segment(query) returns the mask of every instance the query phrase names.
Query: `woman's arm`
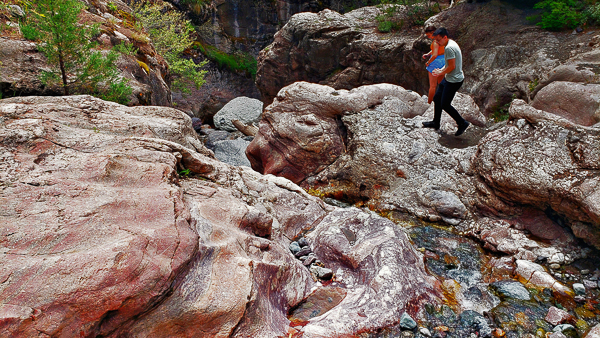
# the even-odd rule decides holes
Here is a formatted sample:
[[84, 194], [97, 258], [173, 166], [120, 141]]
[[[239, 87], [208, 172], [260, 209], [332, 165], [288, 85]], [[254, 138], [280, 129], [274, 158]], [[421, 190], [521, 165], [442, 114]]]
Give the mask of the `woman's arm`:
[[439, 47], [438, 43], [434, 41], [433, 44], [432, 50], [430, 53], [431, 55], [429, 59], [426, 63], [426, 66], [429, 66], [430, 63], [437, 58], [439, 49]]

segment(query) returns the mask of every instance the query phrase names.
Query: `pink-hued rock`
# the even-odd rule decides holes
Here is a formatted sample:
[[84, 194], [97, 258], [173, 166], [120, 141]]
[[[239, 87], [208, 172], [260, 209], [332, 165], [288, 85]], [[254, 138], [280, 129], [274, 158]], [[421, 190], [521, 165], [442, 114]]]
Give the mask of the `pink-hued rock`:
[[0, 322], [0, 331], [16, 336], [37, 336], [42, 332], [50, 336], [89, 335], [106, 335], [129, 319], [146, 311], [169, 290], [175, 277], [184, 270], [198, 247], [197, 235], [190, 227], [190, 215], [183, 202], [183, 195], [177, 184], [176, 155], [145, 147], [131, 138], [160, 134], [166, 139], [193, 147], [192, 130], [184, 121], [188, 117], [176, 110], [167, 108], [159, 109], [130, 108], [84, 96], [63, 98], [14, 98], [0, 101], [0, 120], [1, 187], [0, 240], [2, 263], [0, 269], [2, 312], [9, 320]]
[[438, 303], [441, 296], [434, 279], [426, 274], [422, 258], [408, 242], [407, 235], [389, 220], [378, 216], [366, 215], [357, 209], [342, 209], [330, 213], [307, 237], [314, 251], [324, 264], [333, 269], [337, 280], [347, 285], [347, 293], [341, 303], [326, 313], [310, 319], [302, 331], [305, 337], [328, 337], [337, 336], [346, 337], [356, 333], [354, 326], [357, 321], [363, 323], [363, 328], [368, 331], [384, 327], [398, 319], [398, 314], [406, 312], [416, 319], [424, 305]]
[[565, 311], [552, 306], [548, 311], [547, 316], [546, 314], [545, 320], [549, 323], [555, 326], [566, 322], [572, 318], [574, 317], [569, 314], [569, 313]]
[[586, 338], [600, 338], [600, 324], [599, 324], [595, 326], [583, 337]]
[[573, 290], [557, 281], [540, 265], [535, 263], [523, 260], [516, 260], [516, 265], [515, 274], [518, 275], [524, 285], [537, 288], [549, 288], [564, 295], [574, 295]]
[[572, 220], [569, 224], [575, 235], [600, 248], [600, 177], [597, 172], [600, 167], [600, 136], [599, 129], [579, 125], [562, 117], [533, 108], [521, 100], [514, 100], [509, 110], [511, 121], [503, 128], [490, 132], [480, 141], [477, 155], [473, 167], [477, 173], [494, 192], [494, 194], [506, 200], [526, 205], [531, 205], [543, 210], [549, 207]]
[[[388, 220], [356, 210], [330, 207], [285, 178], [260, 174], [248, 168], [230, 166], [219, 161], [199, 143], [188, 116], [175, 109], [155, 107], [130, 108], [84, 96], [58, 98], [34, 97], [0, 100], [0, 204], [0, 223], [7, 225], [0, 230], [0, 332], [9, 336], [202, 337], [286, 337], [298, 329], [291, 328], [287, 313], [322, 285], [315, 283], [308, 269], [288, 251], [290, 239], [310, 229], [317, 229], [310, 239], [313, 250], [347, 282], [339, 292], [357, 300], [368, 293], [370, 300], [357, 307], [351, 301], [324, 308], [321, 316], [312, 318], [304, 333], [337, 316], [352, 315], [354, 324], [343, 329], [320, 327], [322, 338], [350, 335], [389, 327], [398, 321], [401, 308], [414, 315], [421, 312], [424, 301], [436, 303], [440, 292], [426, 274], [422, 262], [402, 230]], [[330, 240], [341, 240], [326, 232], [341, 224], [357, 234], [352, 248], [337, 245], [338, 255], [331, 251]], [[372, 262], [377, 270], [364, 276], [357, 268]], [[190, 177], [179, 177], [178, 170], [190, 169]], [[349, 257], [357, 267], [344, 268]]]
[[335, 90], [330, 87], [303, 82], [298, 82], [280, 90], [274, 103], [265, 109], [258, 133], [247, 149], [246, 153], [254, 169], [264, 174], [271, 174], [285, 177], [296, 183], [302, 182], [306, 177], [316, 174], [332, 163], [342, 154], [346, 152], [346, 136], [340, 125], [339, 118], [346, 112], [357, 112], [382, 102], [385, 97], [395, 97], [395, 108], [399, 114], [406, 117], [412, 117], [422, 114], [428, 107], [418, 94], [390, 84], [380, 84], [360, 87], [350, 91], [344, 90]]
[[600, 121], [600, 84], [588, 84], [559, 81], [555, 81], [546, 86], [538, 92], [531, 104], [534, 108], [555, 114], [565, 118], [572, 122], [586, 126], [592, 126]]

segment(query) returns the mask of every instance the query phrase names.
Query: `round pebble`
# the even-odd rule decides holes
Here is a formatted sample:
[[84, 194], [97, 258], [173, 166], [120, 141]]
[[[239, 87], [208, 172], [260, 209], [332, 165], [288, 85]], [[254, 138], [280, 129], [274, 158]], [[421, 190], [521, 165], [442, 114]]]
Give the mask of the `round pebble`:
[[556, 263], [552, 263], [554, 264], [550, 264], [550, 268], [556, 270], [560, 268], [560, 264]]

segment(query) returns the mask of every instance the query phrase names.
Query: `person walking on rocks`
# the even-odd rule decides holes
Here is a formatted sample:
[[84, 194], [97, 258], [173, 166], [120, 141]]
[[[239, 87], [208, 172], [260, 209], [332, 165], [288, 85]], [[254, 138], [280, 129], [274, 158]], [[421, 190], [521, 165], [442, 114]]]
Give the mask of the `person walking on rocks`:
[[470, 124], [470, 123], [463, 119], [456, 109], [451, 104], [456, 93], [462, 85], [464, 80], [464, 74], [462, 70], [462, 54], [460, 48], [456, 42], [448, 38], [448, 31], [444, 28], [439, 28], [433, 34], [433, 38], [440, 46], [444, 47], [445, 63], [444, 67], [436, 69], [431, 73], [435, 76], [444, 77], [438, 86], [433, 99], [434, 105], [434, 117], [433, 121], [423, 122], [423, 127], [430, 128], [439, 129], [442, 110], [446, 111], [456, 122], [458, 127], [455, 136], [459, 136], [463, 134]]
[[426, 68], [428, 72], [429, 82], [428, 103], [432, 102], [437, 86], [442, 79], [442, 77], [437, 77], [432, 74], [433, 70], [443, 67], [445, 63], [444, 56], [444, 47], [439, 45], [433, 38], [433, 34], [436, 30], [436, 27], [430, 26], [425, 29], [425, 34], [429, 39], [433, 40], [430, 46], [431, 50], [427, 53], [423, 55], [423, 59], [427, 59], [426, 64]]

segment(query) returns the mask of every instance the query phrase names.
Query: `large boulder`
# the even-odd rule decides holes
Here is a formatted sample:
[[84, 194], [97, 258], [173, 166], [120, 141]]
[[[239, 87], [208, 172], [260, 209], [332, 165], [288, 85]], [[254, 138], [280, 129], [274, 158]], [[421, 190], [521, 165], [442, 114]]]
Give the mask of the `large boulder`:
[[490, 133], [480, 142], [473, 170], [503, 199], [544, 209], [549, 207], [572, 220], [571, 226], [575, 235], [600, 248], [600, 177], [597, 172], [600, 167], [600, 130], [578, 125], [558, 116], [535, 109], [521, 100], [515, 100], [510, 109], [511, 121], [504, 127]]
[[337, 91], [330, 87], [302, 82], [298, 82], [281, 90], [274, 103], [265, 109], [264, 116], [259, 125], [258, 133], [246, 151], [253, 168], [262, 173], [283, 176], [298, 184], [320, 172], [348, 150], [348, 136], [341, 121], [342, 115], [357, 112], [382, 103], [387, 97], [386, 106], [398, 115], [414, 116], [422, 114], [428, 107], [418, 94], [390, 84], [382, 84], [362, 87], [351, 91], [343, 90]]
[[585, 126], [592, 126], [600, 121], [600, 84], [588, 84], [559, 81], [555, 81], [546, 86], [538, 92], [531, 104], [534, 108], [538, 109], [561, 116], [575, 123]]
[[229, 102], [213, 116], [213, 120], [216, 128], [232, 132], [238, 130], [232, 123], [233, 120], [238, 120], [246, 125], [256, 123], [260, 120], [263, 108], [263, 103], [259, 100], [246, 97], [237, 97]]
[[[294, 15], [282, 29], [275, 35], [273, 43], [259, 53], [256, 82], [266, 104], [270, 104], [281, 88], [298, 81], [305, 81], [330, 85], [337, 89], [351, 89], [365, 84], [384, 83], [391, 83], [422, 92], [428, 88], [426, 71], [420, 58], [423, 53], [413, 48], [413, 43], [420, 33], [414, 30], [403, 31], [402, 35], [381, 34], [377, 32], [377, 16], [382, 15], [382, 9], [374, 7], [364, 7], [342, 15], [329, 9], [318, 13], [301, 13]], [[399, 19], [406, 16], [405, 8], [400, 6]]]
[[140, 139], [158, 135], [168, 142], [177, 142], [190, 148], [205, 151], [196, 139], [186, 116], [174, 109], [130, 108], [84, 96], [60, 98], [29, 97], [0, 100], [0, 129], [1, 183], [0, 200], [3, 207], [0, 220], [3, 225], [1, 279], [5, 281], [0, 289], [3, 311], [0, 331], [11, 336], [38, 336], [41, 331], [50, 336], [91, 335], [107, 335], [130, 319], [147, 311], [169, 291], [176, 277], [185, 270], [198, 249], [197, 235], [190, 226], [190, 214], [183, 201], [183, 195], [177, 184], [177, 155], [148, 147]]
[[[55, 98], [41, 97], [13, 98], [0, 101], [0, 201], [3, 206], [0, 222], [6, 225], [0, 235], [1, 280], [0, 331], [9, 336], [68, 336], [149, 337], [199, 336], [204, 337], [256, 337], [289, 336], [302, 328], [292, 328], [287, 314], [310, 294], [326, 287], [313, 281], [310, 271], [287, 249], [293, 237], [312, 229], [318, 230], [309, 239], [314, 252], [347, 283], [334, 282], [333, 287], [350, 297], [309, 320], [305, 332], [324, 337], [339, 337], [380, 330], [399, 321], [401, 308], [418, 318], [426, 301], [437, 305], [441, 291], [425, 272], [421, 259], [402, 230], [388, 220], [353, 209], [341, 209], [327, 205], [285, 178], [260, 174], [246, 167], [233, 167], [218, 161], [198, 140], [189, 117], [180, 111], [161, 107], [127, 107], [85, 96]], [[342, 329], [318, 325], [345, 314], [352, 317], [353, 324]], [[345, 229], [355, 233], [352, 247], [329, 229]], [[366, 294], [359, 312], [351, 300]], [[380, 312], [381, 301], [391, 299], [387, 313]], [[364, 265], [377, 268], [367, 276], [362, 275]], [[177, 172], [189, 169], [190, 174], [184, 177]], [[356, 267], [347, 267], [348, 258]], [[369, 315], [382, 314], [381, 320]]]

